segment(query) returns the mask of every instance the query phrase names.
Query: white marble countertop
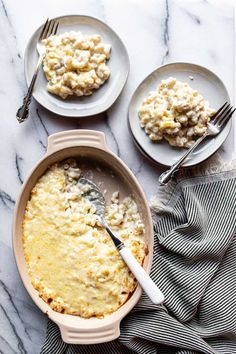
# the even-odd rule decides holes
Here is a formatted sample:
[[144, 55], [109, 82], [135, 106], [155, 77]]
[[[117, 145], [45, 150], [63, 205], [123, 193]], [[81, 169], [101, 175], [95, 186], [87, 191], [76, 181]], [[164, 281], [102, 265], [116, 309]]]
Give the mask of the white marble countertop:
[[[1, 148], [0, 169], [0, 223], [1, 227], [0, 256], [0, 354], [39, 353], [45, 334], [47, 319], [36, 307], [26, 292], [18, 275], [11, 246], [11, 225], [13, 208], [22, 182], [29, 171], [45, 152], [48, 135], [58, 131], [77, 128], [97, 129], [106, 133], [108, 146], [123, 159], [136, 175], [148, 197], [154, 194], [157, 187], [157, 178], [161, 170], [141, 155], [134, 145], [127, 127], [127, 107], [133, 91], [143, 78], [161, 64], [174, 61], [187, 61], [206, 66], [220, 76], [225, 83], [232, 97], [234, 90], [234, 12], [232, 7], [224, 1], [190, 0], [91, 0], [87, 1], [77, 0], [50, 0], [30, 1], [0, 0], [0, 22], [1, 44], [0, 57], [1, 79], [0, 96], [1, 118], [0, 143]], [[15, 118], [16, 111], [26, 90], [23, 68], [23, 52], [31, 33], [47, 18], [66, 14], [85, 14], [97, 17], [106, 22], [118, 33], [127, 47], [130, 58], [131, 69], [128, 81], [120, 97], [109, 111], [94, 118], [78, 119], [60, 118], [50, 113], [33, 101], [31, 108], [31, 118], [26, 123], [19, 125]], [[233, 133], [232, 132], [223, 147], [228, 159], [233, 150]]]

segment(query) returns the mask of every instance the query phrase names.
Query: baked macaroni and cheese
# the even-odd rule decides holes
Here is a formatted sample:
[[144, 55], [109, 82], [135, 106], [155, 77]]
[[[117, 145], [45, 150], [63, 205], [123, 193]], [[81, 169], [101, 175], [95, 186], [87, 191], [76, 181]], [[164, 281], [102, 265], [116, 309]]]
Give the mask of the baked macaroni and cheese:
[[96, 34], [92, 35], [85, 35], [80, 32], [71, 31], [63, 34], [50, 36], [50, 37], [42, 41], [45, 47], [46, 51], [43, 67], [48, 83], [47, 88], [49, 92], [57, 95], [65, 99], [69, 96], [84, 96], [91, 95], [95, 89], [97, 89], [110, 77], [110, 71], [106, 63], [110, 56], [111, 45], [103, 43], [100, 35]]
[[159, 141], [165, 139], [169, 144], [173, 146], [189, 148], [197, 138], [203, 135], [207, 129], [207, 124], [215, 113], [214, 109], [210, 108], [209, 104], [199, 93], [199, 92], [191, 88], [188, 83], [177, 81], [176, 78], [171, 77], [165, 80], [162, 80], [156, 91], [151, 92], [148, 97], [144, 99], [140, 108], [139, 113], [140, 124], [152, 141]]
[[[29, 275], [33, 285], [39, 292], [40, 297], [56, 311], [88, 318], [94, 316], [99, 318], [116, 311], [129, 297], [136, 287], [136, 281], [119, 254], [110, 237], [99, 223], [95, 213], [94, 205], [83, 196], [84, 186], [78, 182], [81, 173], [78, 161], [70, 160], [65, 162], [51, 166], [48, 170], [38, 181], [32, 191], [30, 199], [27, 204], [23, 224], [23, 248]], [[115, 191], [106, 209], [106, 219], [111, 228], [132, 252], [141, 265], [147, 251], [144, 238], [144, 226], [137, 205], [131, 196], [119, 201], [119, 193]]]

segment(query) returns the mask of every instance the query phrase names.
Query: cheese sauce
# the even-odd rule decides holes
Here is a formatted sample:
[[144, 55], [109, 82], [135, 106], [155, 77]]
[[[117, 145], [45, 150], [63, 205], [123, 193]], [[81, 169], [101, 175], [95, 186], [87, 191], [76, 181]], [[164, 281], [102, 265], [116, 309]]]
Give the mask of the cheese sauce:
[[[93, 316], [102, 317], [115, 311], [125, 302], [136, 287], [136, 281], [119, 254], [109, 236], [99, 223], [96, 216], [94, 206], [84, 198], [82, 188], [78, 181], [80, 170], [77, 162], [72, 160], [61, 164], [51, 166], [48, 170], [38, 181], [32, 191], [30, 199], [27, 204], [23, 225], [23, 243], [24, 253], [31, 282], [42, 298], [46, 302], [56, 311], [88, 318]], [[144, 226], [137, 205], [131, 197], [127, 197], [119, 202], [119, 193], [115, 191], [106, 210], [106, 219], [111, 228], [132, 252], [138, 261], [142, 264], [145, 256], [146, 248], [144, 237]]]

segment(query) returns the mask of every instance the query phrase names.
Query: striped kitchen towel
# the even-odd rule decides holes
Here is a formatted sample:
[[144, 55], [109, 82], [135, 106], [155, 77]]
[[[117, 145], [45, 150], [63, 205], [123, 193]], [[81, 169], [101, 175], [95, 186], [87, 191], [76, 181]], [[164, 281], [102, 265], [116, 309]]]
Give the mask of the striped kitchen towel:
[[112, 342], [102, 344], [82, 346], [65, 344], [61, 339], [59, 328], [49, 320], [46, 339], [40, 354], [99, 354], [131, 354], [135, 353], [146, 354], [195, 354], [199, 353], [212, 354], [220, 353], [229, 354], [236, 353], [236, 239], [235, 235], [236, 227], [236, 169], [222, 172], [212, 169], [210, 173], [194, 172], [194, 177], [190, 175], [181, 178], [177, 183], [173, 183], [168, 189], [161, 190], [158, 202], [153, 202], [156, 211], [154, 227], [155, 234], [154, 258], [151, 276], [165, 294], [166, 300], [164, 306], [157, 306], [150, 303], [147, 297], [143, 294], [138, 304], [121, 323], [121, 333], [120, 338]]

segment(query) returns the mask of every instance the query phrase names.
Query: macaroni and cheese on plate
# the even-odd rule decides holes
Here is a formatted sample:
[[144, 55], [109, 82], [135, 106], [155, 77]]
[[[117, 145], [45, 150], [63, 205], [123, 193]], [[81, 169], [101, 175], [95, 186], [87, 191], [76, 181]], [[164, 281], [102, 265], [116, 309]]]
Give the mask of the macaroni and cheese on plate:
[[197, 138], [205, 134], [207, 128], [207, 124], [216, 111], [210, 107], [209, 102], [204, 99], [197, 90], [193, 90], [188, 83], [179, 81], [176, 78], [170, 77], [168, 79], [160, 81], [161, 83], [156, 90], [151, 92], [148, 97], [144, 99], [138, 113], [141, 126], [152, 141], [166, 140], [172, 146], [189, 148]]
[[69, 96], [87, 96], [92, 94], [94, 90], [99, 88], [110, 77], [110, 71], [106, 63], [110, 57], [111, 45], [103, 43], [100, 34], [86, 35], [80, 32], [70, 31], [59, 35], [53, 35], [43, 41], [46, 51], [43, 67], [44, 72], [48, 81], [47, 89], [48, 91], [65, 99]]

